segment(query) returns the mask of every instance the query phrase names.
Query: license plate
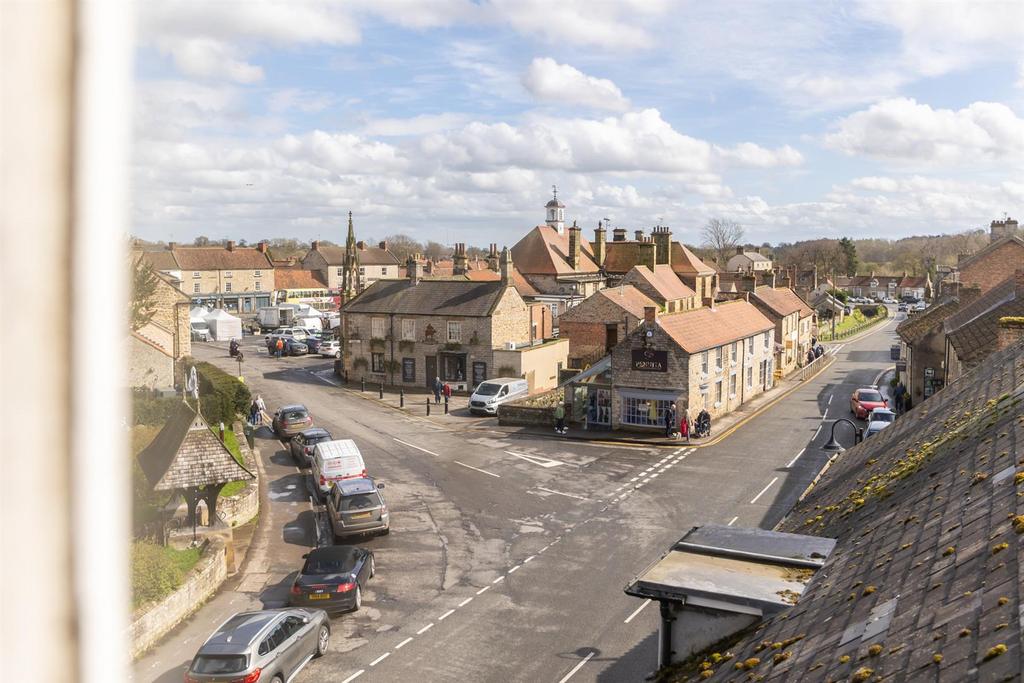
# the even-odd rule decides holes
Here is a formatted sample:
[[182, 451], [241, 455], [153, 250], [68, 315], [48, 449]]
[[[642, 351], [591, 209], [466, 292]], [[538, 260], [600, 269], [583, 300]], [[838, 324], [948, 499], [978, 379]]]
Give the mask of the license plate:
[[369, 518], [373, 515], [371, 512], [366, 512], [362, 513], [359, 513], [351, 515], [351, 519], [364, 519]]
[[319, 594], [309, 594], [309, 600], [324, 600], [328, 599], [332, 596], [327, 593], [323, 593]]

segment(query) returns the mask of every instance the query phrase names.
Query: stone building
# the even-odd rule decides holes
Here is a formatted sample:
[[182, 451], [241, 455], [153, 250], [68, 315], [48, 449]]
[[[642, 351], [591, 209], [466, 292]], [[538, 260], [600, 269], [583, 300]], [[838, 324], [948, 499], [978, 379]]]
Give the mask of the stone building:
[[1016, 235], [1008, 235], [997, 238], [983, 249], [970, 256], [961, 256], [959, 263], [939, 285], [940, 295], [945, 296], [955, 295], [959, 287], [976, 287], [983, 293], [1011, 277], [1024, 261], [1024, 238]]
[[584, 392], [570, 391], [573, 401], [582, 400], [595, 405], [610, 404], [609, 418], [613, 429], [663, 429], [663, 410], [674, 401], [680, 412], [687, 407], [694, 418], [703, 408], [714, 417], [725, 415], [773, 385], [774, 324], [752, 304], [739, 300], [710, 307], [661, 316], [653, 306], [646, 308], [644, 321], [613, 349], [608, 376], [609, 385], [591, 384]]
[[671, 229], [666, 226], [653, 227], [650, 235], [646, 236], [643, 230], [634, 230], [634, 240], [626, 240], [627, 230], [620, 228], [614, 229], [611, 242], [605, 242], [605, 231], [600, 225], [595, 234], [595, 252], [601, 255], [599, 262], [607, 276], [609, 286], [616, 284], [636, 266], [643, 265], [653, 270], [659, 265], [668, 266], [684, 284], [694, 292], [696, 305], [709, 305], [715, 296], [717, 287], [715, 270], [703, 261], [684, 245], [672, 239]]
[[653, 269], [645, 265], [634, 266], [621, 280], [621, 284], [634, 286], [656, 302], [663, 313], [671, 313], [690, 310], [701, 305], [695, 291], [683, 283], [668, 264], [656, 264]]
[[945, 367], [947, 384], [981, 364], [993, 353], [1019, 341], [1021, 324], [1009, 322], [1024, 320], [1024, 270], [1018, 270], [1014, 275], [947, 317], [943, 324], [945, 339]]
[[167, 389], [174, 387], [182, 379], [175, 376], [176, 361], [191, 354], [191, 335], [189, 313], [190, 298], [178, 288], [178, 281], [163, 272], [154, 271], [156, 278], [156, 287], [152, 297], [153, 315], [149, 322], [138, 329], [131, 332], [129, 340], [128, 386], [136, 388]]
[[814, 333], [814, 312], [791, 288], [776, 288], [765, 286], [754, 287], [750, 294], [749, 301], [775, 323], [775, 337], [777, 341], [775, 357], [776, 370], [784, 377], [804, 364]]
[[[531, 311], [512, 283], [512, 262], [507, 248], [502, 256], [500, 280], [479, 282], [462, 279], [423, 279], [421, 266], [412, 258], [406, 265], [410, 277], [400, 280], [378, 280], [342, 307], [342, 332], [346, 349], [343, 364], [349, 378], [398, 385], [430, 387], [436, 377], [448, 382], [457, 390], [468, 391], [486, 379], [499, 376], [509, 368], [528, 366], [528, 362], [498, 364], [495, 359], [505, 351], [527, 352], [543, 343], [542, 339], [532, 338]], [[543, 376], [557, 376], [557, 371]]]
[[601, 290], [563, 314], [560, 319], [559, 337], [569, 339], [569, 367], [582, 368], [593, 364], [610, 353], [644, 318], [644, 310], [648, 307], [660, 308], [660, 304], [633, 285], [624, 284], [619, 286]]
[[906, 361], [906, 373], [902, 380], [910, 393], [911, 399], [915, 404], [928, 398], [946, 385], [946, 341], [944, 323], [948, 318], [980, 296], [980, 290], [966, 287], [960, 289], [958, 297], [948, 297], [900, 323], [895, 331], [901, 340], [901, 355]]
[[[386, 242], [381, 242], [376, 246], [367, 245], [364, 241], [357, 241], [352, 256], [356, 259], [355, 270], [355, 289], [357, 293], [381, 279], [399, 279], [399, 260], [388, 250]], [[332, 292], [342, 292], [345, 287], [346, 258], [348, 251], [343, 247], [323, 244], [315, 239], [311, 244], [311, 248], [302, 258], [300, 264], [303, 269], [316, 271], [319, 278], [326, 282], [328, 290]]]
[[229, 239], [224, 246], [200, 247], [179, 246], [171, 241], [164, 252], [141, 252], [142, 257], [157, 270], [181, 282], [180, 288], [191, 300], [194, 305], [209, 305], [241, 313], [254, 313], [258, 308], [270, 305], [275, 286], [274, 271], [266, 242], [261, 242], [255, 247], [241, 247]]
[[755, 272], [772, 270], [773, 265], [771, 259], [763, 255], [757, 251], [749, 251], [740, 246], [738, 246], [734, 255], [728, 259], [724, 270], [732, 272]]

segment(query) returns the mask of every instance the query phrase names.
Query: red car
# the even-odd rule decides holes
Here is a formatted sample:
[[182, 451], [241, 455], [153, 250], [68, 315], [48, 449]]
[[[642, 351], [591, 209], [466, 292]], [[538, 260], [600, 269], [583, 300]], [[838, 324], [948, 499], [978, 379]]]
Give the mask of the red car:
[[888, 408], [887, 401], [876, 388], [861, 388], [854, 391], [851, 397], [851, 411], [858, 419], [865, 419], [872, 410], [876, 408]]

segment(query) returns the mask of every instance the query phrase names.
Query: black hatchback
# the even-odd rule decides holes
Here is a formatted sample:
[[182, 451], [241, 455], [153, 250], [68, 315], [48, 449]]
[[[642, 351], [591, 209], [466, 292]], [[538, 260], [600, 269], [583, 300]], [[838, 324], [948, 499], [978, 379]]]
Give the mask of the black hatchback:
[[329, 441], [333, 439], [332, 435], [325, 429], [321, 428], [312, 428], [304, 431], [293, 437], [289, 443], [290, 452], [294, 461], [301, 467], [307, 467], [310, 465], [314, 447], [319, 443], [325, 441]]
[[290, 590], [289, 605], [296, 607], [320, 608], [330, 613], [359, 610], [361, 606], [363, 587], [375, 573], [374, 557], [372, 551], [357, 546], [339, 545], [318, 548], [305, 555], [305, 562]]

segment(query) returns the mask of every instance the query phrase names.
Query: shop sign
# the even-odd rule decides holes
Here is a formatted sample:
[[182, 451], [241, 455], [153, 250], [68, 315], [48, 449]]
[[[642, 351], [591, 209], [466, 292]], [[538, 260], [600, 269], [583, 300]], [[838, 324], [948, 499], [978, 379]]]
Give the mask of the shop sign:
[[486, 362], [476, 361], [472, 365], [472, 369], [473, 385], [476, 386], [486, 380], [486, 372], [487, 366]]
[[667, 351], [660, 351], [649, 349], [634, 349], [632, 352], [632, 368], [635, 371], [648, 372], [667, 372]]
[[403, 382], [410, 383], [416, 381], [415, 365], [416, 363], [415, 358], [405, 357], [402, 362], [402, 368]]
[[924, 377], [929, 378], [933, 378], [935, 374], [935, 372], [934, 368], [929, 367], [925, 367], [927, 368], [924, 368]]

